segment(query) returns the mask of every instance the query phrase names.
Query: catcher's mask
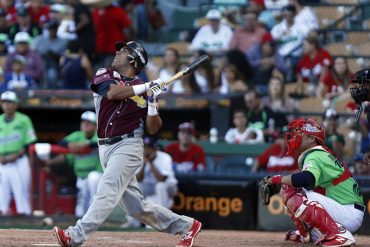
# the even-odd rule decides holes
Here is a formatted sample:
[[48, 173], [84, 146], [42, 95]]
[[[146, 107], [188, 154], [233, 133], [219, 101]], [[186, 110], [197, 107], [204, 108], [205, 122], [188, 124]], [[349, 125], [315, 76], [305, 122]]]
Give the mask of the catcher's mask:
[[356, 121], [359, 121], [358, 120], [361, 115], [363, 111], [362, 102], [368, 101], [369, 99], [370, 75], [370, 68], [366, 68], [368, 69], [363, 69], [356, 72], [351, 82], [357, 85], [358, 86], [351, 87], [350, 90], [352, 96], [356, 103]]
[[302, 136], [307, 135], [314, 137], [320, 145], [323, 145], [325, 140], [325, 131], [323, 125], [315, 120], [311, 119], [296, 119], [291, 122], [287, 127], [288, 131], [285, 135], [285, 138], [288, 150], [289, 155], [294, 155], [297, 149], [301, 146], [302, 142]]
[[129, 62], [138, 72], [142, 70], [148, 62], [148, 58], [147, 53], [143, 46], [139, 43], [134, 41], [130, 41], [126, 43], [121, 41], [116, 43], [115, 44], [116, 51], [120, 51], [123, 47], [127, 48], [129, 52], [128, 58]]

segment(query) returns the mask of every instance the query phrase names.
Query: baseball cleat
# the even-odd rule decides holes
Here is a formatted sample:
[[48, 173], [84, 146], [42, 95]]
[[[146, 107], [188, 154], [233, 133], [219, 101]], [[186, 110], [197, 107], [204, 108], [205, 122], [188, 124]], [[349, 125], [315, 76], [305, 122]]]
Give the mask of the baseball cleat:
[[182, 236], [179, 242], [175, 247], [189, 247], [193, 246], [193, 242], [198, 233], [201, 231], [202, 226], [201, 222], [198, 221], [194, 219], [194, 221], [191, 228], [190, 229], [186, 234]]
[[65, 247], [71, 247], [71, 238], [67, 232], [56, 226], [53, 229], [54, 235], [57, 239], [60, 246]]
[[319, 245], [325, 247], [347, 247], [351, 246], [355, 244], [355, 240], [350, 232], [346, 230], [344, 230], [344, 232], [337, 234], [331, 237], [325, 236], [324, 235], [321, 239], [317, 240], [316, 245]]

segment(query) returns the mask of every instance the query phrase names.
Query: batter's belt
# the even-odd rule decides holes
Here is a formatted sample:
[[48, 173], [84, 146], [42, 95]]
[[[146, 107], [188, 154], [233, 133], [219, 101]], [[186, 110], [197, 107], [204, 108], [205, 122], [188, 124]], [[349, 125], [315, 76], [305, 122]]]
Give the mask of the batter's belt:
[[120, 136], [113, 137], [107, 138], [102, 138], [98, 140], [98, 144], [101, 145], [112, 145], [119, 142], [119, 141], [123, 140], [127, 138], [141, 138], [142, 136], [141, 134], [127, 133], [127, 134]]

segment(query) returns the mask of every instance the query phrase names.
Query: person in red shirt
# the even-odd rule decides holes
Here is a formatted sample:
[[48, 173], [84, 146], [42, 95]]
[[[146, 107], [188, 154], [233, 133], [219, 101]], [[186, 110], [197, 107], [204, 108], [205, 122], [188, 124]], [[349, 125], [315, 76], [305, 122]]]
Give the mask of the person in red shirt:
[[100, 67], [108, 67], [112, 61], [114, 56], [116, 52], [115, 47], [115, 42], [118, 40], [127, 41], [127, 37], [125, 36], [124, 29], [130, 28], [132, 24], [131, 20], [123, 8], [111, 5], [100, 8], [95, 9], [92, 14], [92, 17], [96, 33], [96, 41], [95, 50], [97, 57], [98, 61], [97, 62]]
[[298, 85], [303, 85], [303, 83], [309, 83], [312, 89], [307, 93], [312, 94], [313, 90], [323, 78], [324, 75], [328, 72], [330, 68], [333, 64], [333, 59], [329, 52], [324, 49], [320, 47], [319, 41], [315, 35], [310, 35], [305, 38], [303, 48], [304, 46], [304, 53], [301, 58], [297, 65], [296, 69], [298, 82]]
[[297, 161], [294, 157], [287, 154], [287, 148], [286, 143], [283, 136], [283, 132], [281, 132], [278, 137], [275, 141], [275, 143], [270, 146], [266, 151], [256, 158], [255, 163], [251, 171], [253, 172], [257, 172], [259, 168], [263, 167], [266, 171], [271, 173], [275, 173], [283, 171], [293, 172], [298, 171], [298, 165]]
[[205, 153], [202, 147], [192, 142], [193, 136], [195, 134], [195, 130], [193, 124], [189, 122], [185, 122], [180, 124], [178, 128], [179, 129], [178, 134], [178, 142], [173, 143], [169, 145], [165, 148], [165, 152], [171, 155], [173, 160], [174, 164], [175, 171], [180, 172], [200, 171], [204, 171], [206, 167], [205, 158]]
[[346, 59], [342, 57], [337, 57], [335, 60], [334, 65], [323, 77], [322, 82], [321, 80], [317, 89], [316, 94], [319, 97], [325, 97], [331, 99], [336, 96], [343, 94], [349, 87], [353, 74], [349, 69]]
[[41, 0], [31, 0], [29, 9], [28, 9], [32, 22], [37, 24], [42, 27], [43, 27], [43, 25], [49, 21], [49, 8], [47, 5], [43, 4], [43, 1]]

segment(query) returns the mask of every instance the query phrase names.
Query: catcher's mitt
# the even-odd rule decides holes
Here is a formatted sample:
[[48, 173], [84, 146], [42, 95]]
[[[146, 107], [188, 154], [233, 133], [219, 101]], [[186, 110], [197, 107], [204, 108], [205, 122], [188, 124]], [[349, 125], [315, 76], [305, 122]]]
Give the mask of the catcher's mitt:
[[265, 177], [258, 183], [258, 187], [259, 193], [261, 197], [263, 205], [269, 205], [270, 201], [270, 197], [275, 194], [279, 193], [280, 191], [281, 186], [279, 185], [274, 185], [267, 183], [267, 179], [270, 177]]

